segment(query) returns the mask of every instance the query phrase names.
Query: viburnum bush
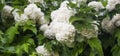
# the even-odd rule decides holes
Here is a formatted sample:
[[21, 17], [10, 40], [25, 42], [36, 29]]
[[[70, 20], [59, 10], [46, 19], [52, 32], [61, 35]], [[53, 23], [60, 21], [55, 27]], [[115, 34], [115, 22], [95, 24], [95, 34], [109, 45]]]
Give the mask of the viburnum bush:
[[0, 56], [120, 56], [120, 0], [0, 0]]

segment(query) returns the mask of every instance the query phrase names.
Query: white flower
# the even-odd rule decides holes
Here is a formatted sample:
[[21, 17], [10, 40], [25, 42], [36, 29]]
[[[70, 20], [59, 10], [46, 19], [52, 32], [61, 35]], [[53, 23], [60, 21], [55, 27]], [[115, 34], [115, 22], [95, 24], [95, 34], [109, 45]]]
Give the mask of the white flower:
[[94, 28], [88, 28], [90, 29], [86, 28], [82, 28], [82, 30], [80, 32], [82, 36], [88, 39], [94, 38], [98, 37], [98, 29], [97, 25], [94, 24], [90, 25]]
[[29, 19], [27, 15], [25, 14], [19, 14], [18, 11], [20, 10], [16, 9], [12, 12], [12, 13], [14, 17], [15, 22], [18, 22], [22, 24], [20, 25], [24, 25], [25, 22]]
[[104, 8], [104, 7], [101, 2], [91, 1], [93, 2], [91, 2], [87, 5], [93, 7], [96, 11], [100, 11], [99, 10]]
[[25, 23], [28, 19], [27, 15], [25, 14], [21, 14], [20, 17], [21, 18], [16, 20], [17, 22], [17, 20], [21, 22], [23, 21], [24, 22], [25, 20]]
[[64, 31], [68, 32], [71, 32], [72, 33], [75, 29], [73, 25], [61, 22], [52, 22], [49, 27], [50, 27], [53, 32], [55, 33], [62, 32], [66, 32]]
[[59, 9], [54, 11], [51, 13], [51, 17], [52, 21], [63, 22], [69, 23], [69, 21], [70, 17], [74, 15], [75, 14], [74, 11], [69, 8], [68, 7], [67, 5], [68, 1], [64, 1], [63, 3], [62, 1], [60, 8]]
[[44, 31], [48, 29], [48, 24], [43, 24], [40, 28], [41, 31]]
[[53, 31], [52, 30], [48, 28], [48, 29], [44, 31], [44, 36], [50, 39], [54, 39], [55, 35]]
[[58, 6], [58, 2], [56, 1], [54, 1], [52, 2], [53, 6]]
[[102, 24], [102, 28], [107, 32], [112, 34], [113, 33], [115, 28], [116, 28], [114, 24], [111, 22], [109, 18], [105, 18], [104, 20], [103, 18]]
[[51, 29], [54, 34], [54, 35], [58, 41], [65, 44], [68, 44], [66, 45], [70, 47], [71, 46], [70, 43], [71, 45], [74, 41], [75, 33], [75, 29], [73, 25], [65, 23], [59, 22], [52, 22], [50, 26]]
[[73, 41], [74, 43], [75, 31], [75, 27], [72, 25], [71, 25], [69, 21], [70, 17], [74, 15], [75, 14], [73, 10], [71, 10], [71, 8], [67, 6], [67, 3], [70, 3], [68, 1], [64, 1], [63, 3], [62, 1], [60, 8], [59, 9], [52, 12], [51, 15], [52, 22], [50, 24], [47, 30], [45, 30], [44, 34], [47, 38], [52, 39], [56, 38], [59, 42], [66, 44], [68, 47], [72, 47]]
[[36, 3], [34, 2], [44, 3], [44, 0], [27, 0], [31, 3]]
[[92, 26], [94, 26], [95, 31], [98, 31], [99, 30], [97, 25], [98, 25], [100, 24], [96, 21], [91, 22], [93, 23]]
[[115, 26], [119, 27], [120, 26], [119, 22], [120, 24], [120, 14], [115, 14], [117, 15], [114, 15], [111, 21]]
[[77, 3], [77, 6], [80, 7], [80, 5], [82, 2], [85, 3], [88, 1], [86, 0], [72, 0], [73, 3]]
[[106, 7], [109, 11], [113, 11], [111, 10], [115, 9], [115, 6], [118, 4], [120, 4], [120, 0], [108, 0], [108, 3]]
[[10, 7], [12, 6], [5, 5], [3, 8], [2, 12], [1, 13], [1, 17], [4, 18], [8, 18], [6, 19], [10, 18], [13, 18], [12, 13], [11, 13], [14, 8]]
[[3, 10], [10, 14], [11, 12], [14, 8], [10, 7], [12, 6], [5, 5], [3, 8]]
[[[38, 5], [34, 4], [30, 4], [24, 9], [24, 13], [29, 17], [29, 19], [35, 20], [33, 21], [38, 21], [38, 23], [42, 24], [46, 23], [45, 19], [44, 18], [44, 13], [40, 11], [42, 10], [36, 6]], [[42, 22], [42, 20], [43, 20], [43, 21]]]
[[24, 25], [24, 23], [29, 19], [26, 14], [22, 14], [20, 15], [17, 13], [16, 13], [13, 15], [14, 17], [15, 22], [18, 22], [22, 24], [20, 25]]
[[45, 45], [41, 46], [38, 46], [36, 49], [36, 50], [39, 55], [39, 56], [43, 55], [44, 56], [51, 56], [51, 53], [43, 46]]
[[71, 36], [70, 33], [66, 32], [60, 32], [56, 34], [56, 39], [60, 42], [65, 44], [69, 47], [73, 47], [74, 45], [73, 44], [75, 39], [74, 36], [75, 35], [74, 32]]

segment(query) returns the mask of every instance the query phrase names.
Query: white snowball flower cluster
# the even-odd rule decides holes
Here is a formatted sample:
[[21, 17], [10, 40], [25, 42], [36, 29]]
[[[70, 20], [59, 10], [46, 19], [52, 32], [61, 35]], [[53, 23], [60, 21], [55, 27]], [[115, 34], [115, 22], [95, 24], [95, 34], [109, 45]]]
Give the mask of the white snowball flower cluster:
[[41, 56], [51, 56], [52, 54], [43, 46], [45, 45], [41, 46], [39, 46], [36, 48], [36, 52], [38, 53], [39, 56], [43, 55]]
[[96, 11], [100, 11], [99, 10], [104, 8], [104, 7], [101, 2], [91, 1], [93, 2], [88, 3], [88, 7], [89, 6], [93, 7]]
[[44, 18], [44, 13], [40, 11], [42, 10], [36, 6], [38, 5], [34, 4], [29, 4], [24, 10], [24, 14], [26, 14], [29, 18], [30, 19], [37, 21], [41, 24], [45, 24], [46, 22], [46, 20]]
[[82, 36], [88, 39], [95, 38], [98, 36], [98, 30], [99, 30], [97, 25], [98, 25], [100, 24], [96, 22], [98, 21], [93, 21], [91, 25], [93, 28], [88, 28], [90, 29], [84, 28], [82, 29], [80, 33], [81, 33]]
[[40, 3], [44, 3], [44, 0], [27, 0], [31, 3], [34, 3], [39, 2]]
[[114, 24], [109, 20], [111, 19], [106, 18], [104, 20], [103, 18], [102, 24], [102, 28], [107, 32], [112, 34], [113, 33], [115, 28]]
[[74, 15], [74, 11], [67, 7], [67, 3], [70, 3], [67, 1], [63, 1], [65, 2], [61, 3], [61, 5], [59, 9], [54, 11], [51, 13], [51, 17], [52, 21], [62, 22], [69, 23], [69, 21], [70, 17]]
[[43, 24], [42, 26], [41, 24], [40, 30], [43, 31], [47, 30], [48, 28], [48, 24]]
[[63, 43], [70, 47], [71, 47], [73, 42], [74, 42], [75, 30], [74, 26], [70, 24], [69, 20], [71, 16], [73, 16], [75, 14], [73, 10], [69, 9], [71, 8], [67, 6], [67, 3], [70, 3], [68, 1], [64, 1], [63, 3], [62, 1], [60, 8], [57, 10], [56, 10], [51, 13], [51, 17], [52, 21], [48, 27], [44, 27], [47, 28], [44, 32], [44, 35], [49, 38], [52, 39], [56, 38], [59, 42]]
[[14, 15], [14, 20], [17, 22], [25, 23], [28, 19], [27, 15], [23, 14], [19, 15], [20, 14], [16, 13]]
[[44, 46], [43, 44], [42, 46], [38, 46], [36, 49], [36, 51], [38, 54], [38, 56], [59, 56], [58, 52], [51, 52], [47, 50]]
[[24, 25], [25, 22], [29, 19], [27, 15], [25, 14], [21, 14], [21, 15], [17, 12], [20, 10], [16, 9], [12, 12], [12, 13], [14, 17], [14, 19], [16, 22], [20, 22], [22, 26], [23, 25]]
[[17, 22], [23, 23], [23, 26], [25, 22], [29, 19], [34, 21], [38, 23], [39, 24], [44, 25], [42, 24], [47, 24], [47, 22], [44, 18], [44, 14], [45, 13], [41, 12], [41, 9], [37, 7], [37, 5], [33, 3], [34, 4], [30, 4], [24, 9], [24, 13], [20, 15], [18, 12], [20, 10], [16, 9], [12, 12], [12, 13], [14, 17], [14, 20]]
[[61, 22], [52, 22], [49, 27], [44, 33], [45, 36], [49, 38], [52, 38], [56, 37], [56, 38], [59, 42], [64, 43], [68, 46], [71, 47], [72, 43], [74, 42], [75, 30], [74, 26], [70, 24]]
[[56, 1], [54, 1], [52, 2], [53, 6], [58, 6], [58, 2]]
[[12, 14], [13, 13], [11, 13], [14, 8], [10, 7], [12, 6], [7, 5], [6, 4], [3, 8], [1, 15], [2, 13], [2, 17], [8, 18], [12, 18], [13, 17]]
[[115, 9], [115, 6], [118, 4], [120, 4], [120, 0], [108, 0], [108, 3], [106, 7], [109, 11], [113, 11], [111, 10]]
[[111, 21], [113, 23], [114, 23], [115, 26], [118, 27], [120, 26], [120, 14], [115, 14], [117, 15], [114, 15]]
[[109, 33], [113, 33], [116, 28], [120, 26], [120, 14], [116, 14], [116, 16], [115, 14], [111, 20], [109, 19], [104, 19], [102, 23], [102, 28], [104, 29]]
[[80, 7], [80, 5], [82, 2], [86, 3], [88, 1], [86, 0], [72, 0], [73, 3], [77, 3], [77, 6]]
[[10, 14], [11, 12], [14, 8], [10, 7], [12, 6], [6, 5], [3, 7], [3, 11], [4, 10], [8, 13]]

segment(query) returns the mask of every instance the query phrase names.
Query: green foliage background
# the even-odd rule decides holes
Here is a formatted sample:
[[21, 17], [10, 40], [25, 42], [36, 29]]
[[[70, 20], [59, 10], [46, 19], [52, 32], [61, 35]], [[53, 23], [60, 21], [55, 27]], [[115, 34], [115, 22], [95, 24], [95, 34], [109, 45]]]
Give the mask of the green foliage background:
[[[37, 56], [35, 49], [37, 46], [42, 45], [45, 43], [46, 43], [45, 46], [49, 51], [55, 51], [59, 52], [60, 56], [119, 56], [120, 54], [120, 28], [117, 28], [115, 33], [113, 34], [112, 35], [106, 32], [101, 28], [101, 23], [103, 19], [107, 17], [111, 17], [112, 18], [114, 14], [119, 13], [119, 10], [118, 10], [120, 6], [116, 7], [116, 10], [109, 12], [105, 9], [103, 9], [99, 12], [97, 12], [92, 8], [88, 7], [87, 4], [91, 1], [98, 1], [102, 2], [105, 7], [107, 3], [107, 0], [88, 0], [87, 3], [82, 3], [79, 9], [76, 4], [71, 3], [68, 5], [72, 8], [77, 10], [77, 14], [75, 16], [71, 17], [70, 21], [75, 27], [77, 29], [74, 46], [73, 48], [70, 48], [60, 43], [56, 40], [53, 40], [45, 38], [42, 31], [39, 31], [39, 25], [34, 22], [30, 20], [28, 20], [24, 26], [20, 26], [20, 24], [19, 23], [15, 23], [14, 18], [9, 18], [3, 17], [2, 12], [3, 6], [6, 5], [6, 4], [18, 9], [22, 10], [21, 11], [20, 13], [22, 13], [25, 7], [29, 4], [27, 0], [0, 0], [0, 36], [0, 56]], [[38, 3], [36, 3], [38, 7], [40, 7], [42, 11], [45, 15], [45, 18], [50, 21], [51, 21], [50, 17], [50, 13], [54, 10], [58, 9], [61, 2], [65, 0], [43, 0], [47, 3], [46, 4], [44, 7], [42, 4]], [[93, 21], [96, 20], [100, 25], [98, 25], [99, 29], [99, 33], [98, 37], [93, 38], [89, 39], [84, 38], [79, 32], [82, 31], [83, 28], [87, 29], [91, 29], [91, 22]], [[53, 1], [57, 1], [58, 2], [58, 6], [51, 6]], [[103, 11], [104, 15], [100, 15]], [[4, 1], [6, 2], [1, 2]]]

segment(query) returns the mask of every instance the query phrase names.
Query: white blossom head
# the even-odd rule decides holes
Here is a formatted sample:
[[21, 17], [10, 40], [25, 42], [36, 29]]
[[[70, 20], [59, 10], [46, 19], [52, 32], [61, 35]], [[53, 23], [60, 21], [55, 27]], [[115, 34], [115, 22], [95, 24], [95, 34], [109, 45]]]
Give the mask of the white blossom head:
[[13, 17], [12, 13], [11, 13], [14, 8], [10, 7], [12, 6], [6, 5], [3, 7], [3, 9], [1, 13], [1, 17], [4, 18], [13, 18]]
[[73, 44], [75, 40], [73, 33], [70, 37], [70, 34], [67, 32], [60, 32], [56, 34], [56, 37], [57, 41], [58, 41], [63, 44], [64, 44], [69, 47], [73, 47], [74, 45]]
[[52, 55], [44, 46], [43, 44], [42, 46], [38, 46], [36, 49], [36, 53], [37, 52], [39, 56], [51, 56]]
[[3, 10], [10, 14], [11, 12], [14, 8], [10, 7], [12, 6], [6, 5], [3, 7]]
[[[69, 44], [72, 44], [74, 42], [74, 37], [75, 37], [75, 29], [73, 25], [70, 24], [67, 24], [67, 23], [60, 23], [60, 22], [56, 22], [56, 23], [52, 24], [53, 26], [51, 27], [51, 29], [53, 32], [56, 38], [60, 42], [68, 45], [67, 46], [69, 46], [70, 47], [71, 45], [69, 45]], [[51, 26], [51, 25], [50, 25]], [[69, 43], [69, 44], [68, 43]]]
[[113, 32], [114, 34], [114, 29], [116, 28], [114, 24], [111, 22], [109, 18], [105, 18], [104, 20], [103, 18], [102, 24], [102, 28], [107, 32], [112, 34]]
[[88, 3], [88, 6], [93, 7], [96, 11], [100, 11], [99, 10], [104, 8], [104, 7], [101, 2], [91, 1], [93, 2]]
[[117, 15], [114, 15], [111, 21], [115, 26], [119, 27], [120, 26], [119, 22], [120, 24], [120, 14], [115, 14]]
[[69, 21], [70, 17], [74, 15], [75, 13], [72, 9], [68, 8], [66, 3], [69, 1], [63, 1], [65, 2], [61, 3], [61, 7], [57, 10], [56, 10], [51, 13], [51, 17], [52, 21], [59, 22], [69, 23]]
[[49, 28], [48, 24], [43, 24], [42, 26], [41, 24], [40, 30], [43, 31], [47, 30]]
[[115, 6], [118, 4], [120, 4], [120, 0], [108, 0], [108, 3], [106, 7], [109, 11], [113, 11], [111, 10], [115, 9]]
[[44, 13], [40, 11], [42, 10], [36, 6], [38, 5], [34, 4], [30, 4], [24, 9], [24, 13], [30, 18], [28, 19], [31, 19], [38, 22], [38, 23], [42, 24], [46, 23], [46, 20], [44, 18]]
[[28, 19], [29, 19], [26, 14], [22, 14], [20, 15], [19, 13], [15, 13], [14, 16], [15, 23], [16, 22], [20, 23], [20, 25], [24, 25], [25, 23], [25, 21], [26, 23]]
[[60, 6], [60, 8], [67, 7], [69, 2], [67, 1], [63, 1]]
[[80, 7], [81, 3], [86, 3], [88, 1], [86, 0], [72, 0], [73, 3], [77, 3], [77, 6]]
[[92, 29], [83, 28], [80, 33], [81, 33], [81, 35], [87, 39], [96, 38], [98, 35], [98, 30], [95, 29], [95, 25], [94, 27], [93, 25], [94, 28]]
[[44, 3], [44, 0], [27, 0], [31, 3], [34, 3], [39, 2], [40, 3]]
[[52, 30], [48, 28], [48, 29], [44, 31], [44, 35], [46, 38], [53, 39], [55, 38], [55, 34]]
[[52, 2], [53, 6], [58, 6], [58, 2], [56, 1], [54, 1]]

